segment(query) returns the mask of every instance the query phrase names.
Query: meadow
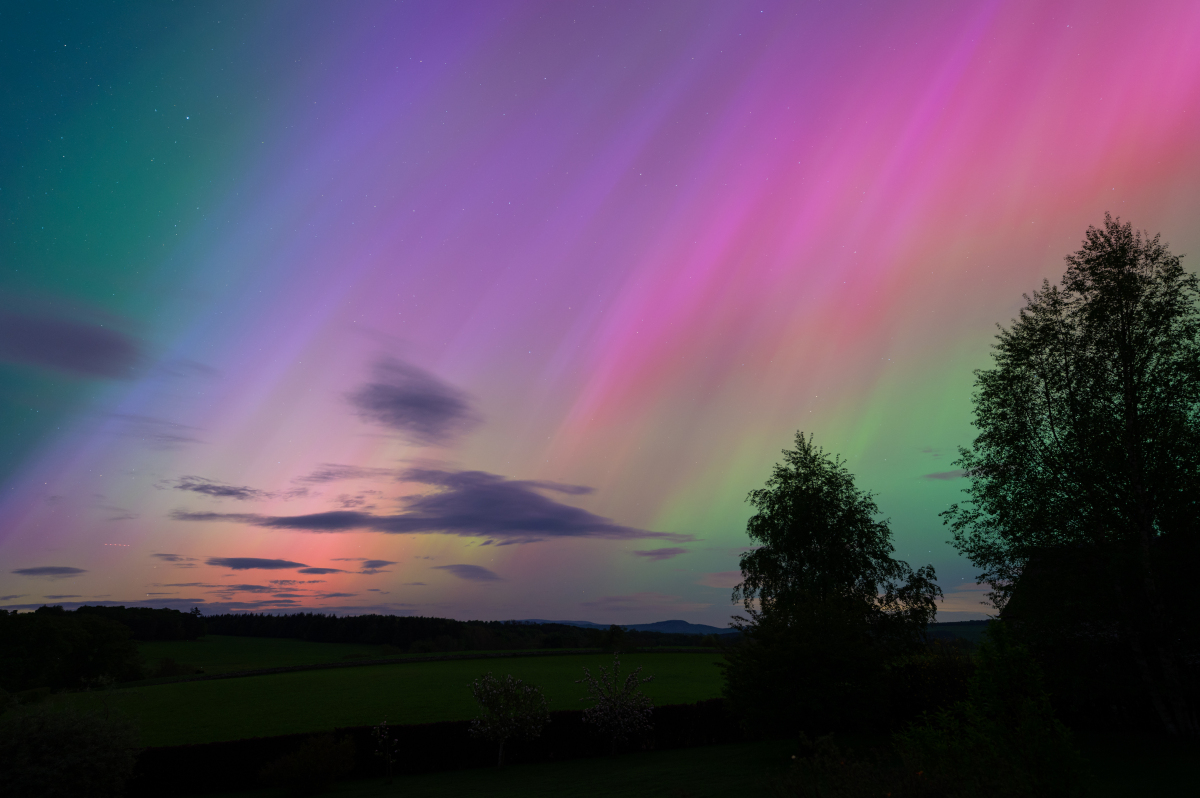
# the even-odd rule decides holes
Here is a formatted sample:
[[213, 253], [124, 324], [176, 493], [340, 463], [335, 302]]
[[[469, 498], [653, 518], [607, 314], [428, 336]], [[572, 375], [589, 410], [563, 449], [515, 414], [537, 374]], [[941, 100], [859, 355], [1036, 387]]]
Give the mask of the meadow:
[[[394, 725], [470, 719], [477, 713], [469, 684], [484, 673], [510, 674], [543, 688], [551, 709], [583, 709], [584, 686], [576, 683], [586, 666], [596, 675], [600, 666], [612, 667], [612, 655], [568, 654], [564, 655], [439, 661], [405, 658], [389, 664], [247, 676], [212, 680], [145, 684], [97, 692], [65, 694], [57, 700], [81, 707], [111, 709], [132, 717], [138, 725], [143, 746], [163, 746], [330, 730], [337, 727], [371, 725], [385, 720]], [[181, 649], [200, 654], [172, 657], [204, 668], [208, 672], [243, 670], [248, 663], [260, 668], [345, 661], [344, 657], [379, 656], [379, 647], [249, 638], [216, 641], [206, 649], [206, 641], [144, 644], [146, 656], [169, 656]], [[697, 653], [633, 653], [622, 656], [623, 674], [640, 665], [656, 679], [642, 688], [658, 704], [689, 703], [721, 695], [720, 655], [715, 652]]]
[[300, 666], [396, 656], [398, 653], [377, 645], [308, 642], [303, 640], [279, 638], [258, 638], [215, 635], [207, 635], [196, 640], [140, 642], [138, 646], [139, 652], [148, 665], [152, 667], [164, 658], [203, 669], [204, 674], [209, 675], [286, 666]]

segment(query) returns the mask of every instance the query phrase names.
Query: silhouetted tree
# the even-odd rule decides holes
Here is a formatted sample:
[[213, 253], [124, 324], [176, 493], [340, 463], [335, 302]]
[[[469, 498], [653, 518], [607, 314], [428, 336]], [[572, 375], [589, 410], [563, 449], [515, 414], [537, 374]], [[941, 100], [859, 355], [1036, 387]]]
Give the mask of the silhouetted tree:
[[536, 738], [549, 720], [548, 706], [542, 690], [510, 675], [506, 675], [503, 680], [494, 678], [490, 672], [472, 683], [472, 692], [480, 708], [480, 716], [471, 722], [470, 730], [473, 735], [486, 737], [498, 743], [498, 767], [502, 766], [505, 741], [515, 737]]
[[1128, 648], [1148, 698], [1164, 727], [1174, 733], [1194, 734], [1199, 731], [1186, 665], [1196, 643], [1186, 629], [1191, 619], [1168, 611], [1170, 605], [1186, 606], [1180, 563], [1196, 561], [1200, 485], [1200, 283], [1161, 242], [1106, 214], [1102, 228], [1089, 227], [1081, 249], [1066, 258], [1068, 268], [1059, 287], [1044, 281], [1008, 329], [1001, 327], [994, 349], [994, 368], [976, 371], [974, 423], [981, 433], [956, 462], [970, 478], [969, 500], [942, 513], [953, 529], [954, 545], [983, 570], [979, 578], [992, 584], [994, 602], [1009, 617], [1035, 622], [1050, 619], [1055, 583], [1087, 583], [1090, 594], [1080, 606], [1055, 610], [1061, 617], [1048, 636], [1084, 629], [1095, 638], [1117, 638]]
[[875, 519], [879, 512], [871, 494], [859, 490], [841, 460], [814, 446], [811, 438], [797, 432], [794, 450], [786, 450], [763, 488], [750, 492], [748, 500], [758, 512], [748, 521], [747, 534], [759, 547], [741, 555], [742, 582], [733, 589], [733, 601], [742, 603], [750, 618], [736, 617], [735, 624], [745, 635], [744, 642], [727, 652], [726, 692], [754, 726], [788, 726], [822, 730], [838, 723], [854, 725], [861, 714], [881, 705], [881, 670], [888, 659], [919, 647], [940, 593], [932, 565], [916, 570], [893, 558], [888, 522]]

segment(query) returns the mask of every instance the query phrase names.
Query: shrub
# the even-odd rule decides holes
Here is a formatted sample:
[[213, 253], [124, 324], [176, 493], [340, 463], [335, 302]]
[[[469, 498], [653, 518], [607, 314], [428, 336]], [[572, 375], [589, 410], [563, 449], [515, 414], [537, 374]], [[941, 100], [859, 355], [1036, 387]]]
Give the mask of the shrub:
[[817, 798], [861, 798], [886, 794], [898, 798], [991, 798], [1000, 794], [1009, 798], [1061, 798], [1081, 794], [1082, 760], [1066, 729], [1055, 717], [1042, 682], [1042, 673], [1028, 651], [1013, 643], [1006, 628], [996, 622], [989, 627], [988, 640], [980, 648], [976, 670], [969, 682], [969, 698], [933, 714], [894, 737], [891, 749], [862, 757], [849, 756], [825, 737], [810, 745], [802, 735], [802, 747], [807, 747], [785, 779], [776, 785], [779, 794]]
[[24, 798], [103, 798], [123, 795], [125, 783], [133, 771], [137, 753], [136, 732], [128, 721], [112, 715], [54, 708], [44, 705], [34, 708], [9, 711], [0, 720], [0, 795]]
[[338, 740], [332, 735], [321, 735], [308, 738], [297, 751], [282, 757], [267, 765], [260, 773], [261, 780], [268, 785], [287, 789], [291, 795], [303, 796], [328, 791], [337, 779], [351, 772], [354, 767], [354, 745], [351, 739]]
[[480, 716], [471, 722], [470, 730], [472, 735], [485, 737], [499, 743], [497, 766], [502, 766], [505, 741], [514, 737], [535, 738], [539, 736], [543, 727], [549, 720], [547, 702], [540, 688], [526, 684], [511, 675], [506, 675], [503, 680], [495, 679], [490, 672], [472, 683], [472, 692], [480, 707]]
[[582, 701], [596, 701], [594, 705], [586, 709], [583, 716], [584, 722], [595, 725], [611, 742], [611, 749], [614, 753], [618, 745], [624, 742], [644, 739], [652, 727], [653, 702], [640, 689], [640, 685], [652, 681], [653, 677], [640, 678], [641, 666], [627, 676], [623, 683], [618, 684], [620, 666], [619, 655], [614, 654], [613, 670], [610, 674], [601, 665], [599, 678], [592, 677], [588, 668], [584, 667], [584, 678], [575, 682], [587, 685], [588, 694]]

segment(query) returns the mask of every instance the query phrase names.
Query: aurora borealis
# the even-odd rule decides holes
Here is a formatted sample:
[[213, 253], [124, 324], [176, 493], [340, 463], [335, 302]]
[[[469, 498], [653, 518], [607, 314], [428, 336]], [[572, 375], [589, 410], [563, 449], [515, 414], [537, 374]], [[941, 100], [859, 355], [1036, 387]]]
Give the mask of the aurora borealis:
[[2, 10], [5, 146], [0, 153], [0, 607], [109, 602], [259, 611], [302, 608], [492, 619], [533, 617], [635, 623], [677, 618], [725, 626], [749, 508], [744, 502], [799, 429], [841, 456], [891, 520], [898, 556], [916, 566], [932, 562], [947, 593], [943, 620], [982, 616], [972, 567], [956, 555], [937, 514], [960, 495], [953, 452], [970, 441], [971, 370], [986, 366], [995, 323], [1006, 323], [1106, 211], [1157, 233], [1178, 253], [1200, 252], [1200, 6], [1189, 2], [693, 2], [11, 3]]

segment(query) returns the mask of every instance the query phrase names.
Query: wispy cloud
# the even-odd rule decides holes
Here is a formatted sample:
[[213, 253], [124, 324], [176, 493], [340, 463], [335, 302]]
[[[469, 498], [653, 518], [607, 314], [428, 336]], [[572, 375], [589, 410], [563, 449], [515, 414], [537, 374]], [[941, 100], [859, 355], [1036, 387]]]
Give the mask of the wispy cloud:
[[298, 484], [320, 484], [334, 481], [358, 479], [373, 479], [394, 478], [399, 471], [393, 469], [324, 463], [318, 466], [315, 471], [305, 476], [297, 478], [291, 481]]
[[154, 553], [150, 555], [165, 562], [175, 563], [188, 562], [193, 562], [197, 559], [183, 555], [172, 553]]
[[637, 556], [647, 558], [656, 561], [670, 559], [679, 555], [688, 553], [688, 550], [683, 548], [660, 548], [649, 550], [636, 550], [632, 553]]
[[589, 494], [591, 488], [544, 481], [512, 480], [482, 471], [455, 471], [432, 469], [410, 469], [401, 476], [404, 481], [428, 485], [439, 489], [431, 493], [404, 498], [406, 512], [395, 515], [378, 515], [356, 511], [334, 511], [295, 516], [266, 516], [255, 514], [176, 511], [170, 514], [173, 519], [187, 521], [233, 521], [262, 527], [322, 532], [369, 530], [392, 534], [442, 533], [470, 537], [501, 539], [508, 543], [527, 542], [556, 537], [589, 537], [613, 539], [661, 539], [676, 542], [694, 541], [693, 535], [650, 531], [621, 525], [582, 509], [566, 505], [542, 494], [547, 491], [573, 495]]
[[623, 613], [634, 612], [649, 614], [696, 611], [711, 606], [707, 603], [691, 602], [677, 596], [653, 592], [640, 592], [633, 594], [606, 596], [590, 601], [580, 602], [579, 606], [599, 612]]
[[468, 564], [451, 564], [442, 566], [433, 566], [437, 570], [444, 570], [463, 580], [478, 582], [484, 582], [503, 581], [501, 577], [485, 567]]
[[923, 475], [923, 478], [934, 480], [952, 480], [961, 478], [966, 476], [967, 472], [961, 468], [948, 471], [931, 473]]
[[413, 365], [389, 358], [379, 361], [374, 368], [374, 381], [365, 385], [348, 398], [364, 420], [396, 430], [414, 444], [444, 444], [457, 435], [478, 423], [478, 416], [472, 409], [466, 394]]
[[139, 439], [152, 448], [157, 449], [176, 449], [183, 445], [202, 442], [192, 434], [197, 431], [197, 428], [166, 420], [145, 416], [125, 414], [113, 414], [109, 417], [123, 423], [118, 435]]
[[299, 569], [299, 573], [317, 575], [321, 575], [337, 573], [348, 573], [344, 570], [335, 568], [313, 567], [307, 567]]
[[188, 491], [216, 498], [230, 498], [238, 500], [257, 500], [271, 498], [273, 494], [247, 486], [234, 486], [198, 476], [184, 476], [171, 485], [176, 490]]

